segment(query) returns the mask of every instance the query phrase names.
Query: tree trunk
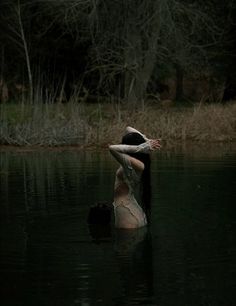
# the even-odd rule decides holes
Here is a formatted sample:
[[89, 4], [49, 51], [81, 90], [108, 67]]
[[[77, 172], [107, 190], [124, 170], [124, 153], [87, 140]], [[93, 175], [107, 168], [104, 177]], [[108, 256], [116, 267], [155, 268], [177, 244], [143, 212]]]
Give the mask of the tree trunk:
[[152, 8], [155, 11], [150, 11], [150, 23], [147, 32], [151, 34], [148, 35], [141, 30], [137, 24], [129, 25], [127, 33], [127, 40], [129, 43], [125, 51], [125, 64], [127, 63], [128, 68], [130, 67], [125, 74], [125, 98], [129, 104], [131, 104], [134, 106], [140, 104], [144, 100], [148, 83], [149, 81], [156, 63], [157, 43], [160, 32], [160, 18], [159, 13], [160, 11], [159, 2], [156, 2]]
[[27, 68], [28, 74], [29, 84], [30, 96], [29, 94], [30, 103], [33, 103], [33, 81], [31, 67], [29, 54], [28, 47], [26, 40], [23, 26], [22, 21], [20, 3], [20, 1], [18, 1], [18, 5], [17, 9], [18, 19], [20, 29], [20, 33], [23, 44], [25, 55]]

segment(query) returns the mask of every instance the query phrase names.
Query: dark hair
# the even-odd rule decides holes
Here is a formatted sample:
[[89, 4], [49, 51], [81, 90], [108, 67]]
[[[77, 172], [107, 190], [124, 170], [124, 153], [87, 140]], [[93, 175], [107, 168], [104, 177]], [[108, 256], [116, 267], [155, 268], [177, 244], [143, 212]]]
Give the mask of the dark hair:
[[[151, 205], [151, 181], [150, 166], [151, 162], [150, 155], [146, 153], [129, 153], [127, 154], [143, 162], [144, 166], [144, 170], [142, 174], [140, 187], [141, 199], [142, 208], [143, 208], [146, 214], [148, 222], [150, 221]], [[146, 142], [144, 138], [138, 133], [133, 132], [127, 134], [123, 136], [122, 140], [122, 144], [131, 145], [139, 145]]]

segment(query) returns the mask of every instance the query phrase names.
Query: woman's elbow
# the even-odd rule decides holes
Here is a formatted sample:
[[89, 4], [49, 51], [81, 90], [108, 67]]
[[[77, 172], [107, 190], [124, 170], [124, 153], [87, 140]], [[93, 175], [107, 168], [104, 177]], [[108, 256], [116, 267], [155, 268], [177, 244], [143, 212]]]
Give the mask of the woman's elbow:
[[108, 148], [110, 152], [110, 153], [114, 152], [114, 145], [109, 145]]
[[109, 150], [111, 154], [115, 157], [116, 157], [120, 154], [118, 150], [117, 145], [109, 145]]

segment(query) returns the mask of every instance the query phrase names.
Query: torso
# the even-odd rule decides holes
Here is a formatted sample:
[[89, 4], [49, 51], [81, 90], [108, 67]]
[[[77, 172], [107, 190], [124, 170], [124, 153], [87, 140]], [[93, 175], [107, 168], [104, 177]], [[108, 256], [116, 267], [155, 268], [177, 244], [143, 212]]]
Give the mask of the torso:
[[114, 203], [115, 219], [116, 227], [123, 228], [136, 228], [141, 227], [146, 225], [146, 216], [144, 212], [136, 200], [134, 194], [136, 188], [139, 184], [141, 179], [142, 171], [137, 171], [132, 168], [129, 163], [126, 168], [120, 167], [116, 173], [116, 178], [114, 192]]

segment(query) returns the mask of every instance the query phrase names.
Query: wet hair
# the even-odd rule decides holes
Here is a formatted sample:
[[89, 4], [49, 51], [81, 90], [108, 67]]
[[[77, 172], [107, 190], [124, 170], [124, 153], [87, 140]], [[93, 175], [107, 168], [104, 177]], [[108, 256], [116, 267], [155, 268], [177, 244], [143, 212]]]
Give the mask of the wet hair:
[[[150, 155], [146, 153], [126, 153], [129, 155], [141, 161], [144, 165], [144, 169], [142, 174], [140, 187], [141, 203], [142, 207], [146, 214], [148, 222], [150, 221], [151, 205], [151, 181], [150, 166], [151, 162]], [[122, 144], [131, 145], [139, 145], [146, 142], [146, 141], [143, 137], [143, 136], [138, 133], [133, 132], [127, 134], [123, 136], [122, 140]]]

